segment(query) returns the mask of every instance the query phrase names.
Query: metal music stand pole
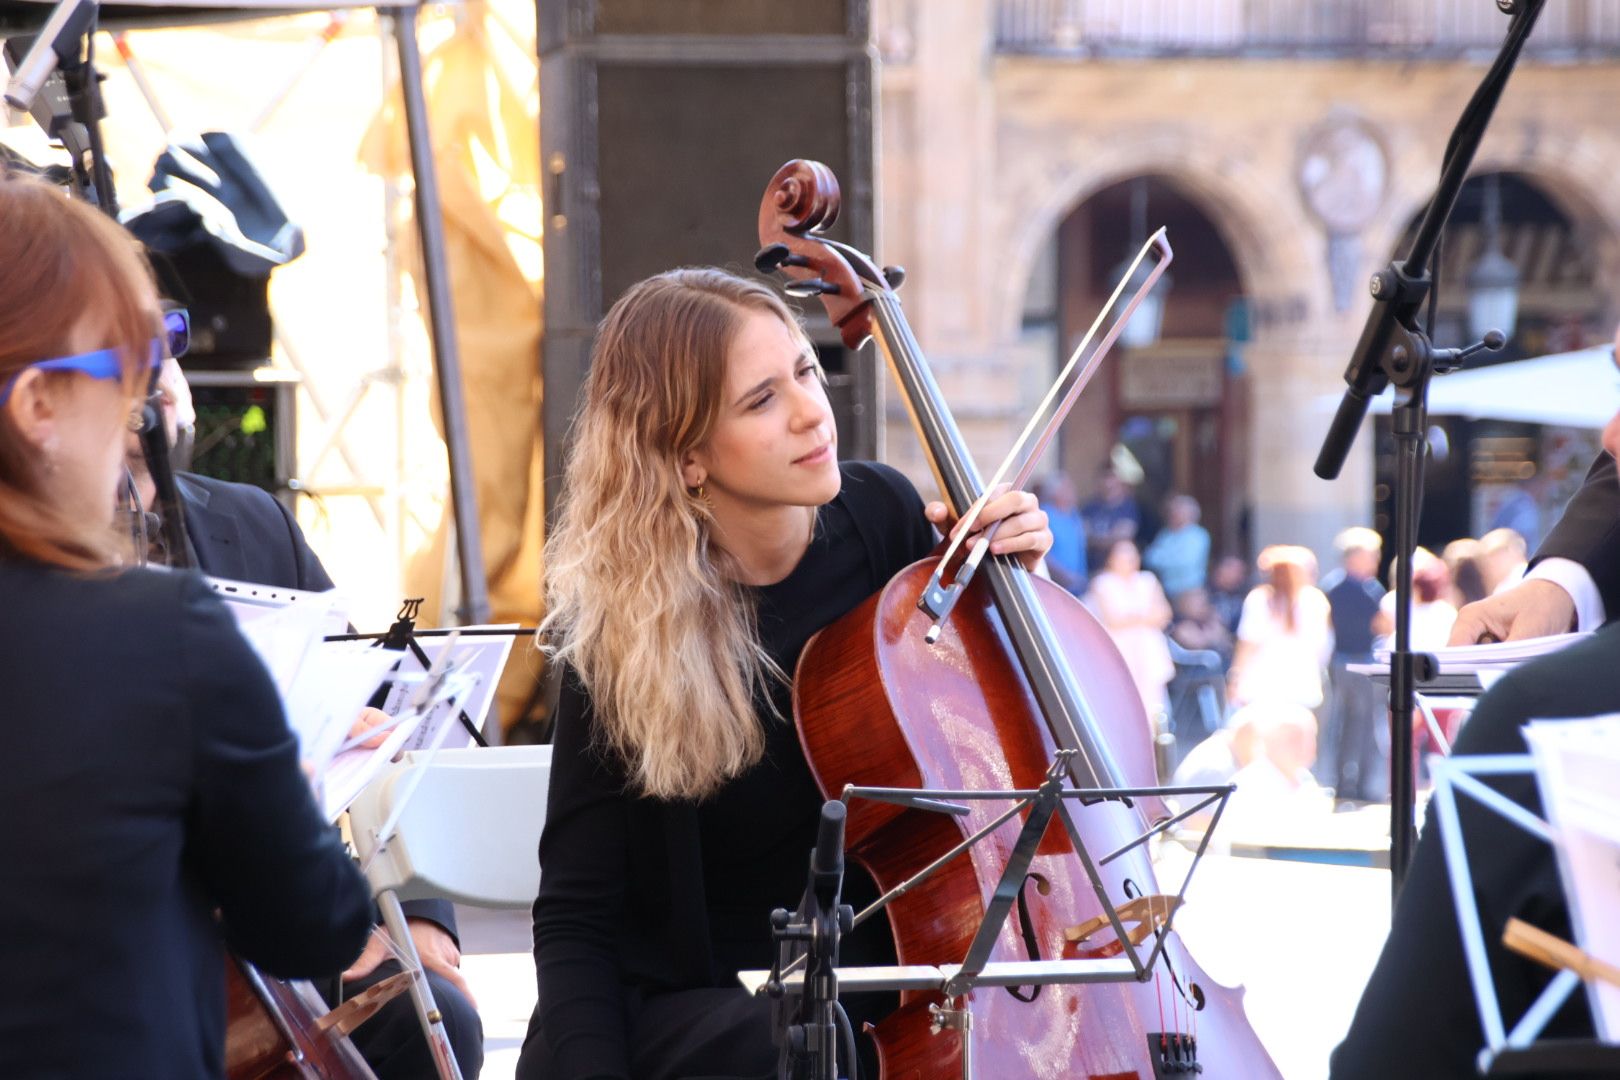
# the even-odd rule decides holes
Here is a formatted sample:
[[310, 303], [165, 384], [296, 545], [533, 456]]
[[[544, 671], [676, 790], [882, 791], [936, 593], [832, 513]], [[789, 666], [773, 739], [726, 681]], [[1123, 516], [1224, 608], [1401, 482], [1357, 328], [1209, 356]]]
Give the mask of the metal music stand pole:
[[461, 602], [456, 614], [464, 625], [489, 621], [489, 604], [467, 424], [464, 391], [445, 250], [445, 237], [423, 86], [422, 64], [416, 36], [416, 7], [379, 7], [389, 18], [398, 49], [400, 80], [414, 179], [416, 217], [422, 246], [424, 280], [450, 476], [450, 484], [461, 585]]

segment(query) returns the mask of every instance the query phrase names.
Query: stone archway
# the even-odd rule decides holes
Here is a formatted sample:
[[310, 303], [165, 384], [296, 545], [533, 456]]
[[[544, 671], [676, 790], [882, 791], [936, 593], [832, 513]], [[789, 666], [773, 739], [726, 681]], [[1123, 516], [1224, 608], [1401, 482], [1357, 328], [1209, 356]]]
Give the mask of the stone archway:
[[[1126, 177], [1148, 173], [1167, 177], [1215, 226], [1236, 267], [1240, 291], [1249, 300], [1251, 342], [1247, 349], [1249, 385], [1238, 388], [1236, 419], [1246, 434], [1230, 446], [1240, 478], [1232, 483], [1235, 500], [1218, 515], [1232, 524], [1225, 541], [1235, 548], [1284, 540], [1322, 546], [1345, 516], [1344, 504], [1364, 497], [1371, 471], [1353, 464], [1341, 485], [1326, 485], [1309, 473], [1308, 463], [1328, 417], [1319, 415], [1321, 398], [1339, 386], [1345, 358], [1342, 320], [1333, 309], [1324, 235], [1306, 216], [1289, 178], [1260, 170], [1212, 139], [1188, 138], [1185, 130], [1170, 136], [1123, 140], [1102, 148], [1082, 147], [1074, 138], [998, 156], [997, 250], [989, 264], [1009, 268], [998, 280], [992, 330], [999, 349], [1018, 338], [1022, 301], [1042, 245], [1072, 210]], [[1277, 465], [1292, 458], [1299, 466], [1284, 470]]]
[[1315, 228], [1300, 210], [1293, 190], [1275, 176], [1251, 167], [1215, 140], [1190, 140], [1181, 132], [1176, 137], [1126, 140], [1100, 148], [1071, 141], [1052, 146], [1023, 148], [998, 156], [996, 226], [990, 234], [998, 241], [988, 264], [1006, 269], [996, 282], [990, 325], [998, 341], [1015, 335], [1031, 271], [1043, 245], [1072, 210], [1105, 188], [1134, 176], [1154, 174], [1170, 177], [1215, 223], [1233, 256], [1246, 293], [1262, 304], [1279, 303], [1303, 318], [1328, 294], [1326, 267]]
[[[1603, 344], [1611, 340], [1616, 312], [1615, 252], [1620, 246], [1601, 203], [1607, 191], [1589, 188], [1577, 169], [1564, 163], [1533, 169], [1498, 154], [1470, 175], [1454, 206], [1439, 255], [1439, 300], [1433, 334], [1439, 346], [1465, 345], [1484, 329], [1470, 326], [1467, 277], [1486, 249], [1482, 220], [1488, 181], [1496, 187], [1500, 220], [1495, 245], [1518, 272], [1518, 306], [1513, 328], [1491, 319], [1492, 327], [1511, 331], [1505, 350], [1477, 357], [1470, 366], [1488, 366]], [[1553, 428], [1486, 417], [1450, 416], [1443, 412], [1431, 414], [1431, 448], [1419, 542], [1437, 551], [1456, 538], [1480, 535], [1504, 524], [1516, 529], [1533, 549], [1581, 481], [1599, 447], [1597, 431]], [[1377, 435], [1375, 528], [1388, 534], [1394, 513], [1389, 489], [1395, 467], [1387, 417], [1375, 424]], [[1426, 207], [1426, 198], [1418, 197], [1388, 250], [1391, 257], [1404, 258]]]
[[[1480, 155], [1470, 176], [1498, 173], [1518, 174], [1537, 187], [1587, 240], [1592, 252], [1598, 286], [1611, 297], [1606, 319], [1620, 318], [1620, 193], [1612, 179], [1620, 173], [1620, 146], [1590, 141], [1573, 142], [1541, 140]], [[1416, 176], [1417, 170], [1407, 169], [1405, 182], [1391, 194], [1389, 213], [1372, 241], [1372, 250], [1397, 254], [1404, 236], [1425, 209], [1434, 189], [1435, 174]]]

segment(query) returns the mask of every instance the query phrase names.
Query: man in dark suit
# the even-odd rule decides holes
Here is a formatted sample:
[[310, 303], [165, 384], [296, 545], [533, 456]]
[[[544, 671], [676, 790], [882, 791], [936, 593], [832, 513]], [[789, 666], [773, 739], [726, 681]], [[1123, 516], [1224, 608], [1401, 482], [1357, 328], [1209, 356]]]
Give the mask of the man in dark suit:
[[[277, 587], [323, 592], [334, 585], [287, 508], [258, 487], [180, 472], [175, 478], [189, 545], [197, 568], [212, 576]], [[464, 1079], [475, 1080], [483, 1064], [482, 1027], [470, 990], [459, 971], [460, 956], [453, 905], [447, 900], [416, 900], [402, 905]], [[351, 1034], [351, 1040], [381, 1079], [437, 1077], [410, 995], [398, 995]], [[356, 994], [402, 969], [391, 959], [386, 945], [375, 933], [364, 954], [340, 977], [334, 976], [319, 987], [329, 1002]], [[177, 365], [170, 364], [162, 376], [163, 404], [171, 442], [190, 402]], [[144, 509], [152, 511], [156, 492], [137, 441], [130, 439], [129, 465]]]
[[[1331, 1059], [1333, 1080], [1472, 1077], [1484, 1037], [1471, 988], [1441, 842], [1433, 826], [1424, 828], [1392, 918], [1391, 932], [1346, 1037]], [[1603, 622], [1605, 612], [1620, 612], [1620, 482], [1614, 462], [1620, 443], [1619, 412], [1603, 431], [1604, 453], [1538, 553], [1538, 561], [1568, 561], [1581, 573], [1561, 580], [1529, 580], [1507, 592], [1472, 605], [1479, 629], [1465, 629], [1463, 640], [1471, 643], [1484, 631], [1503, 639], [1558, 632]], [[1548, 970], [1505, 949], [1498, 938], [1509, 917], [1517, 917], [1567, 940], [1571, 937], [1569, 915], [1551, 846], [1468, 799], [1457, 802], [1487, 952], [1504, 1023], [1511, 1029], [1552, 977]], [[1620, 711], [1620, 625], [1610, 625], [1570, 647], [1515, 669], [1482, 697], [1453, 746], [1452, 755], [1521, 754], [1528, 750], [1521, 731], [1528, 720], [1581, 718]], [[1593, 1025], [1584, 994], [1576, 993], [1543, 1031], [1544, 1037], [1592, 1037]], [[1516, 776], [1491, 785], [1539, 815], [1541, 807], [1533, 776]]]
[[[1590, 469], [1582, 485], [1535, 554], [1525, 580], [1513, 588], [1461, 608], [1449, 642], [1454, 645], [1471, 644], [1485, 639], [1512, 640], [1576, 630], [1593, 630], [1620, 613], [1620, 478], [1617, 474], [1616, 457], [1620, 455], [1620, 418], [1618, 414], [1603, 430], [1604, 449]], [[1615, 348], [1620, 348], [1620, 331], [1617, 327]]]
[[201, 570], [212, 576], [258, 584], [318, 592], [333, 589], [334, 584], [284, 505], [257, 487], [181, 472], [176, 477], [188, 540]]

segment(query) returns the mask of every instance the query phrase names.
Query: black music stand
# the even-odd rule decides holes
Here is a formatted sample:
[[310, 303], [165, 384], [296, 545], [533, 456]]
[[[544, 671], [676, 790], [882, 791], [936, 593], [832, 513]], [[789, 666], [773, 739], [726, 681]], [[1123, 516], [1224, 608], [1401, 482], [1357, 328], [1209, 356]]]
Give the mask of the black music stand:
[[[944, 995], [945, 1004], [929, 1006], [934, 1030], [958, 1030], [966, 1043], [972, 1019], [963, 999], [975, 986], [1017, 987], [1114, 982], [1147, 982], [1152, 976], [1191, 880], [1235, 786], [1231, 785], [1135, 788], [1071, 788], [1064, 785], [1075, 750], [1058, 750], [1039, 789], [965, 790], [845, 787], [842, 801], [862, 799], [955, 816], [969, 815], [968, 802], [1016, 800], [1012, 806], [923, 869], [885, 893], [853, 918], [851, 930], [924, 882], [1021, 813], [1027, 815], [965, 958], [958, 964], [847, 968], [837, 971], [837, 986], [857, 992], [877, 990], [934, 990]], [[989, 957], [1004, 923], [1019, 897], [1040, 841], [1054, 816], [1062, 823], [1104, 912], [1088, 927], [1094, 934], [1110, 928], [1120, 946], [1120, 955], [1106, 958], [1014, 961], [991, 961]], [[1123, 914], [1108, 896], [1097, 869], [1213, 805], [1214, 813], [1178, 891], [1161, 905], [1151, 904], [1144, 921], [1156, 942], [1144, 959], [1124, 921], [1138, 921], [1139, 912]], [[1118, 849], [1094, 859], [1074, 824], [1068, 805], [1164, 796], [1195, 797], [1198, 801], [1148, 829]], [[803, 994], [802, 959], [767, 971], [739, 972], [739, 980], [751, 993]], [[1179, 1033], [1160, 1033], [1168, 1072], [1198, 1072], [1194, 1039]], [[964, 1080], [973, 1080], [971, 1053], [964, 1055]]]

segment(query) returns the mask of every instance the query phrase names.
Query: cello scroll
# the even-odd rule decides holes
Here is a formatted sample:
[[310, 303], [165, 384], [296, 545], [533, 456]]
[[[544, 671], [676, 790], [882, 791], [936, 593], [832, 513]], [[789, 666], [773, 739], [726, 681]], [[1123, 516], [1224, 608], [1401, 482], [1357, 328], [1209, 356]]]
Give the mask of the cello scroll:
[[755, 259], [756, 267], [765, 274], [780, 270], [791, 280], [786, 290], [795, 295], [818, 296], [846, 346], [854, 351], [873, 336], [870, 288], [887, 289], [889, 280], [861, 252], [821, 235], [836, 222], [841, 204], [841, 189], [831, 170], [819, 162], [797, 159], [782, 166], [772, 178], [760, 207], [758, 229], [762, 247]]

